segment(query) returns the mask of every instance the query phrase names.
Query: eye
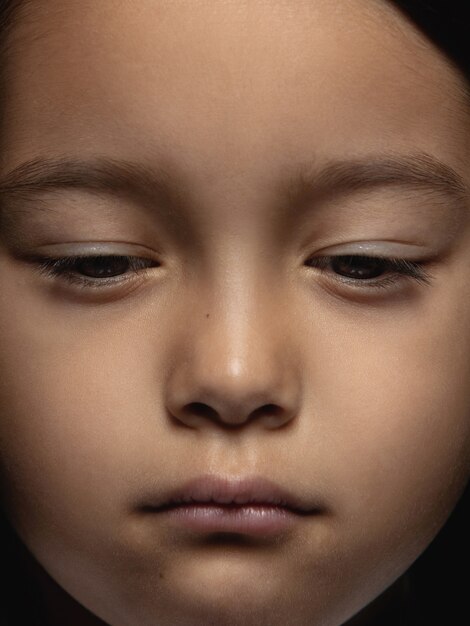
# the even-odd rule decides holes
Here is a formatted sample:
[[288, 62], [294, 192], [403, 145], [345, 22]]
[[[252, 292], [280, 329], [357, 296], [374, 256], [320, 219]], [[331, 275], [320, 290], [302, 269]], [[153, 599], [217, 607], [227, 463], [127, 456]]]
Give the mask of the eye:
[[338, 255], [336, 256], [325, 256], [313, 257], [306, 263], [311, 267], [317, 268], [324, 274], [329, 268], [333, 275], [333, 279], [340, 283], [364, 290], [389, 289], [400, 283], [413, 280], [422, 284], [429, 285], [433, 277], [424, 267], [424, 262], [412, 261], [400, 258], [357, 255]]
[[53, 277], [84, 288], [101, 289], [126, 283], [133, 279], [137, 274], [149, 267], [159, 266], [159, 263], [151, 259], [119, 255], [74, 256], [54, 258], [50, 257], [33, 257], [29, 260], [36, 264], [40, 273]]

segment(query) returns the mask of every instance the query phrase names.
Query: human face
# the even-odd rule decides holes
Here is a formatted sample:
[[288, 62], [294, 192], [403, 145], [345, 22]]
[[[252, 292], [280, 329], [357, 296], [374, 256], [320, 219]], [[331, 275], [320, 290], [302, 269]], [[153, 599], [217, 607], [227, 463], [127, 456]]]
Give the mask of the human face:
[[[34, 3], [14, 31], [8, 67], [1, 164], [1, 178], [23, 183], [27, 169], [12, 170], [33, 159], [87, 160], [96, 175], [102, 158], [141, 165], [152, 176], [166, 172], [162, 183], [136, 193], [137, 172], [111, 192], [99, 183], [86, 187], [76, 174], [63, 178], [61, 187], [25, 185], [20, 193], [4, 192], [0, 254], [0, 371], [2, 505], [20, 538], [53, 579], [82, 605], [111, 626], [284, 624], [338, 626], [393, 584], [431, 542], [460, 498], [470, 473], [470, 282], [469, 131], [459, 88], [464, 80], [431, 45], [388, 4], [363, 0], [294, 2], [200, 2], [53, 0]], [[187, 529], [164, 514], [142, 510], [151, 493], [159, 497], [192, 478], [207, 473], [225, 477], [268, 476], [318, 510], [272, 536], [220, 535]], [[95, 282], [87, 287], [40, 271], [36, 256], [95, 255], [127, 255], [141, 259], [136, 273], [107, 259], [115, 283], [104, 287], [98, 263], [82, 264], [71, 276]], [[368, 254], [420, 262], [432, 278], [422, 282], [382, 267], [374, 280], [374, 265], [340, 262], [318, 268], [319, 257]], [[334, 161], [377, 162], [389, 158], [378, 172], [368, 167], [318, 174]], [[301, 189], [291, 183], [304, 168], [317, 175]], [[436, 169], [430, 182], [421, 170], [441, 161], [453, 185]], [[391, 165], [397, 157], [414, 160], [404, 171]], [[389, 175], [407, 177], [408, 182], [389, 181]]]

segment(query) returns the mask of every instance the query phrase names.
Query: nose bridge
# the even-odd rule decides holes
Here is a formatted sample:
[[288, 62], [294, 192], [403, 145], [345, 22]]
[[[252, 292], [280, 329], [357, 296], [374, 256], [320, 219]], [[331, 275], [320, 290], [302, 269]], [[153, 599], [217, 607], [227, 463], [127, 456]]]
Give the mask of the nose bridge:
[[207, 405], [213, 417], [227, 423], [240, 424], [249, 419], [253, 412], [268, 407], [284, 419], [291, 415], [295, 404], [298, 383], [293, 366], [292, 344], [287, 326], [285, 303], [280, 300], [280, 295], [269, 275], [269, 269], [247, 258], [234, 257], [229, 264], [227, 255], [199, 290], [180, 350], [181, 360], [172, 380], [172, 412], [189, 421], [188, 405]]
[[200, 302], [199, 323], [196, 331], [194, 349], [198, 356], [198, 366], [201, 372], [205, 369], [212, 382], [219, 378], [219, 384], [235, 388], [239, 385], [246, 388], [249, 378], [254, 391], [256, 384], [254, 380], [273, 375], [274, 354], [280, 349], [279, 342], [283, 335], [280, 331], [279, 322], [273, 314], [279, 304], [275, 302], [276, 298], [265, 272], [257, 265], [248, 263], [246, 258], [241, 263], [239, 259], [228, 267], [224, 265], [218, 273], [214, 274], [206, 293]]
[[[213, 324], [203, 324], [202, 331], [216, 334], [223, 333], [228, 344], [227, 348], [241, 354], [246, 347], [246, 341], [251, 333], [261, 339], [259, 324], [267, 315], [268, 310], [276, 306], [273, 280], [275, 275], [279, 276], [279, 268], [275, 268], [266, 245], [253, 234], [234, 232], [230, 238], [226, 238], [212, 253], [205, 258], [201, 272], [207, 278], [200, 281], [205, 284], [199, 291], [198, 298], [202, 312], [209, 313], [205, 320], [212, 319]], [[268, 334], [271, 328], [264, 328]]]

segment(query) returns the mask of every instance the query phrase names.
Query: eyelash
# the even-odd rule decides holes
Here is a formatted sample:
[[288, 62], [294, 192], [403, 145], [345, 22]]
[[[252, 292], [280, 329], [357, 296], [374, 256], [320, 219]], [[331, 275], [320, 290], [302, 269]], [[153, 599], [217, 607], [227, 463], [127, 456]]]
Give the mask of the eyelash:
[[[72, 256], [56, 258], [48, 257], [34, 257], [30, 259], [37, 264], [40, 273], [55, 278], [60, 278], [73, 285], [84, 288], [100, 289], [117, 285], [121, 285], [132, 280], [132, 276], [138, 274], [141, 270], [145, 269], [149, 266], [155, 265], [159, 266], [160, 264], [150, 259], [121, 255], [97, 255], [92, 256]], [[80, 263], [86, 261], [99, 261], [107, 260], [107, 262], [121, 260], [128, 261], [130, 267], [126, 270], [132, 274], [124, 279], [118, 276], [110, 278], [88, 278], [84, 276], [80, 276], [74, 273]]]
[[424, 269], [424, 262], [414, 261], [393, 257], [386, 257], [362, 255], [338, 255], [334, 256], [311, 257], [310, 262], [323, 273], [333, 260], [345, 259], [347, 263], [352, 263], [360, 259], [366, 263], [377, 263], [385, 270], [391, 270], [393, 273], [385, 278], [367, 279], [357, 279], [343, 276], [336, 274], [334, 280], [342, 284], [349, 285], [356, 289], [375, 290], [390, 290], [401, 282], [413, 280], [424, 285], [430, 285], [434, 277], [428, 271]]
[[[390, 289], [400, 282], [407, 280], [414, 280], [421, 284], [429, 285], [434, 277], [425, 270], [422, 262], [410, 261], [405, 259], [375, 256], [357, 255], [338, 255], [330, 256], [311, 257], [309, 267], [318, 268], [323, 274], [332, 261], [343, 259], [349, 264], [360, 259], [363, 261], [382, 264], [383, 269], [393, 270], [393, 274], [385, 278], [380, 278], [375, 280], [350, 278], [336, 274], [334, 279], [340, 283], [352, 286], [357, 289], [374, 290]], [[136, 257], [119, 255], [102, 255], [98, 256], [71, 256], [58, 258], [46, 257], [32, 257], [30, 260], [38, 265], [39, 272], [54, 278], [58, 277], [76, 286], [83, 288], [101, 289], [130, 281], [133, 277], [123, 278], [90, 279], [74, 273], [79, 263], [84, 261], [111, 260], [124, 260], [129, 262], [131, 274], [136, 275], [149, 264], [156, 264], [153, 260]]]

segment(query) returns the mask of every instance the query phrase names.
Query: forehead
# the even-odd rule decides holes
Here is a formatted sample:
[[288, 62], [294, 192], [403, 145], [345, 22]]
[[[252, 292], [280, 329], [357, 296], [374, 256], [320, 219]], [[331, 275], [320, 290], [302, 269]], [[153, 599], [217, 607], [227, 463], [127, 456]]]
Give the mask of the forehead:
[[194, 178], [215, 183], [222, 172], [228, 186], [228, 170], [238, 190], [242, 179], [261, 181], [268, 163], [278, 171], [299, 159], [357, 155], [391, 149], [404, 152], [420, 148], [462, 169], [468, 157], [467, 134], [461, 132], [466, 119], [459, 105], [459, 77], [438, 51], [387, 3], [376, 0], [352, 0], [347, 3], [332, 0], [223, 2], [194, 0], [173, 2], [144, 0], [134, 3], [50, 0], [46, 3], [32, 2], [13, 35], [8, 70], [4, 155], [7, 160], [13, 152], [18, 162], [46, 151], [59, 154], [74, 151], [141, 158], [162, 158], [184, 164]]

